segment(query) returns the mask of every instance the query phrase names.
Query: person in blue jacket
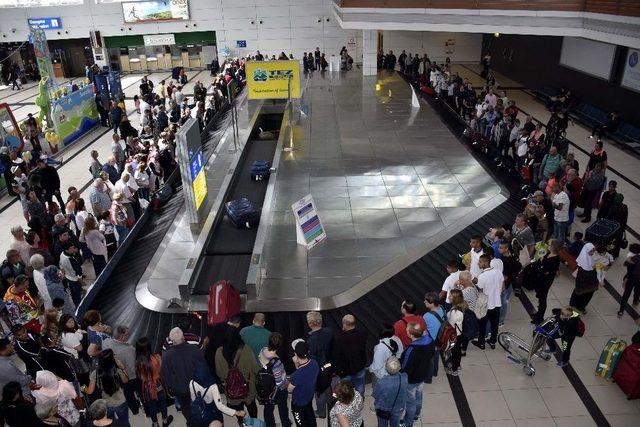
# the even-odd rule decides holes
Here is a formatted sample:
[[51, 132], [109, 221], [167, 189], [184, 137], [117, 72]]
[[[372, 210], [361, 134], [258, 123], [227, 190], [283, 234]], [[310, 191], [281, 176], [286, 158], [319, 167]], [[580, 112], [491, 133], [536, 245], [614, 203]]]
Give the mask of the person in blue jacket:
[[377, 381], [374, 385], [372, 395], [378, 421], [378, 427], [389, 427], [398, 426], [406, 403], [408, 382], [408, 377], [406, 373], [400, 372], [401, 366], [400, 361], [394, 356], [390, 356], [385, 363], [385, 368], [388, 374]]

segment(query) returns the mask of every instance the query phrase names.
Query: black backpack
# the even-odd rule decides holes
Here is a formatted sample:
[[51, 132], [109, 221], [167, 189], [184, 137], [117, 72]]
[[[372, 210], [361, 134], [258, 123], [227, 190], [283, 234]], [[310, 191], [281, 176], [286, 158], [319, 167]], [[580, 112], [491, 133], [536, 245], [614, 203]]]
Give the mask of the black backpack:
[[277, 387], [275, 377], [273, 371], [273, 367], [278, 358], [274, 356], [267, 365], [263, 365], [257, 374], [256, 379], [256, 396], [259, 403], [264, 405], [267, 404], [273, 404], [277, 391]]
[[316, 392], [321, 393], [328, 389], [331, 385], [333, 376], [333, 370], [332, 365], [329, 361], [323, 365], [319, 367], [319, 371], [318, 376], [316, 380]]

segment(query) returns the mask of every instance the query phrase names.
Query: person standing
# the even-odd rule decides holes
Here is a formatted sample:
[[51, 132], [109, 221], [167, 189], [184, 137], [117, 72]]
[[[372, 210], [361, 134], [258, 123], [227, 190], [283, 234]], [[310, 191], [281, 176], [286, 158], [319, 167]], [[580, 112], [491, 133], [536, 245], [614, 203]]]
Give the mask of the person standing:
[[90, 395], [99, 390], [101, 393], [101, 398], [106, 401], [108, 417], [112, 418], [115, 416], [123, 427], [129, 427], [129, 410], [122, 386], [128, 382], [128, 378], [120, 361], [115, 358], [112, 350], [106, 349], [101, 352], [98, 359], [97, 368], [90, 373], [90, 380], [89, 384], [86, 388], [86, 393]]
[[402, 318], [394, 323], [394, 328], [395, 336], [399, 337], [405, 349], [410, 344], [411, 340], [407, 333], [407, 325], [410, 323], [418, 323], [426, 331], [426, 324], [424, 318], [417, 314], [417, 305], [412, 301], [406, 300], [402, 302], [401, 308]]
[[309, 345], [303, 340], [298, 340], [293, 342], [295, 343], [293, 360], [296, 370], [291, 376], [287, 388], [292, 395], [292, 412], [294, 421], [297, 427], [315, 427], [317, 426], [312, 404], [313, 397], [316, 387], [316, 382], [319, 372], [319, 368], [318, 363], [314, 360], [309, 358]]
[[597, 273], [594, 266], [593, 257], [595, 250], [595, 246], [591, 243], [587, 241], [576, 260], [578, 266], [578, 270], [575, 279], [575, 287], [570, 299], [570, 306], [575, 308], [586, 315], [586, 308], [598, 287], [598, 282]]
[[553, 198], [552, 199], [552, 204], [554, 208], [554, 228], [553, 237], [560, 242], [561, 246], [565, 243], [568, 230], [570, 200], [566, 192], [564, 192], [559, 183], [554, 183], [552, 189]]
[[544, 319], [547, 307], [547, 299], [548, 293], [555, 279], [559, 275], [560, 258], [558, 253], [561, 247], [559, 241], [552, 239], [548, 242], [549, 252], [539, 261], [538, 273], [536, 283], [536, 296], [538, 299], [538, 310], [532, 317], [531, 323], [536, 325], [542, 322]]
[[135, 391], [140, 389], [140, 385], [136, 370], [136, 349], [128, 342], [129, 338], [129, 327], [122, 325], [116, 327], [112, 337], [105, 340], [103, 344], [103, 349], [111, 349], [117, 360], [121, 362], [123, 369], [129, 380], [127, 383], [122, 385], [123, 391], [128, 405], [134, 415], [138, 414], [140, 403], [135, 395]]
[[256, 313], [254, 316], [252, 325], [245, 327], [240, 330], [240, 335], [245, 345], [247, 345], [253, 352], [256, 358], [258, 358], [263, 348], [267, 346], [271, 332], [265, 328], [265, 315], [262, 313]]
[[483, 270], [477, 278], [477, 287], [487, 295], [488, 299], [486, 315], [479, 321], [479, 335], [478, 340], [472, 342], [475, 346], [483, 350], [485, 349], [486, 329], [488, 321], [491, 323], [491, 334], [488, 342], [491, 349], [495, 349], [497, 338], [499, 323], [499, 317], [501, 305], [501, 295], [503, 286], [504, 278], [502, 273], [499, 269], [491, 267], [491, 257], [485, 254], [480, 257], [479, 264]]
[[[558, 362], [556, 366], [563, 368], [569, 364], [572, 345], [576, 337], [578, 336], [579, 312], [575, 311], [573, 307], [564, 307], [560, 309], [553, 309], [552, 311], [558, 322], [560, 328], [559, 333], [561, 339], [562, 349], [562, 359]], [[557, 348], [554, 338], [548, 338], [547, 343], [550, 348], [544, 352], [550, 354], [555, 352]]]
[[336, 403], [330, 411], [330, 427], [342, 427], [342, 426], [357, 427], [363, 425], [363, 419], [362, 412], [364, 408], [363, 400], [363, 396], [355, 390], [350, 381], [342, 381], [336, 385], [334, 393], [336, 397]]
[[316, 49], [314, 53], [315, 61], [315, 69], [318, 70], [321, 68], [321, 55], [320, 48], [318, 47], [316, 47]]
[[188, 425], [191, 419], [191, 397], [189, 387], [189, 383], [193, 378], [198, 367], [205, 364], [205, 360], [202, 352], [198, 347], [188, 344], [184, 339], [183, 331], [177, 326], [170, 331], [169, 336], [174, 344], [162, 354], [160, 376], [169, 393], [176, 397], [180, 405], [182, 413]]
[[623, 316], [625, 307], [632, 293], [634, 292], [633, 305], [638, 305], [640, 298], [640, 244], [633, 243], [629, 245], [629, 253], [627, 258], [624, 263], [624, 264], [627, 269], [627, 273], [623, 279], [623, 284], [624, 290], [622, 298], [620, 302], [620, 307], [617, 316], [622, 317]]
[[450, 293], [455, 287], [457, 281], [458, 281], [460, 272], [459, 269], [459, 260], [451, 260], [447, 262], [446, 268], [448, 275], [443, 284], [442, 289], [439, 295], [440, 300], [444, 301], [445, 309], [450, 308], [451, 301], [450, 300]]
[[379, 342], [374, 346], [373, 355], [373, 360], [368, 370], [374, 375], [373, 379], [373, 383], [387, 375], [386, 364], [387, 360], [391, 357], [399, 357], [405, 349], [399, 338], [395, 336], [393, 327], [389, 324], [384, 324], [379, 335]]
[[110, 102], [110, 108], [109, 112], [110, 114], [112, 127], [114, 131], [114, 134], [118, 134], [119, 129], [122, 121], [122, 117], [123, 113], [119, 106], [114, 102]]
[[277, 405], [280, 421], [280, 425], [284, 427], [290, 427], [291, 425], [288, 414], [288, 394], [286, 388], [286, 374], [284, 366], [277, 353], [281, 350], [283, 339], [282, 334], [276, 332], [270, 334], [268, 341], [268, 345], [262, 348], [258, 356], [258, 361], [262, 368], [271, 372], [275, 381], [276, 390], [272, 400], [264, 403], [264, 415], [265, 421], [268, 427], [275, 427], [274, 409]]
[[431, 360], [434, 355], [435, 349], [435, 344], [431, 337], [423, 334], [425, 331], [419, 323], [409, 323], [406, 328], [411, 341], [409, 345], [403, 353], [401, 358], [402, 372], [406, 373], [408, 377], [407, 395], [403, 424], [407, 427], [412, 427], [414, 422], [419, 419], [422, 405], [422, 390], [423, 384], [430, 374], [431, 368]]
[[378, 427], [391, 427], [398, 426], [406, 403], [406, 397], [408, 385], [408, 378], [406, 373], [400, 372], [401, 368], [400, 361], [395, 357], [390, 357], [385, 364], [387, 374], [374, 384], [372, 395], [378, 421]]
[[135, 350], [135, 374], [138, 380], [140, 395], [147, 417], [151, 419], [153, 427], [159, 427], [158, 418], [158, 412], [162, 417], [162, 423], [163, 427], [167, 427], [173, 420], [173, 416], [167, 414], [167, 396], [163, 386], [160, 374], [161, 370], [161, 356], [152, 352], [151, 344], [145, 336], [137, 340]]
[[364, 395], [365, 383], [366, 349], [366, 331], [356, 328], [356, 318], [352, 315], [345, 315], [342, 319], [342, 332], [335, 338], [333, 359], [334, 365], [334, 373], [342, 379], [350, 380], [361, 395]]
[[482, 243], [482, 237], [478, 235], [473, 235], [470, 240], [470, 251], [467, 256], [463, 257], [463, 261], [474, 278], [475, 278], [480, 274], [481, 270], [478, 263], [480, 258], [483, 254]]
[[[446, 313], [444, 308], [440, 304], [437, 292], [430, 292], [425, 295], [425, 301], [424, 301], [427, 311], [423, 317], [426, 324], [426, 331], [435, 343], [437, 340], [440, 330], [446, 320]], [[434, 356], [431, 361], [431, 369], [426, 381], [427, 383], [431, 383], [432, 377], [437, 376], [440, 356], [439, 350], [436, 347]]]
[[[307, 312], [306, 319], [310, 330], [307, 339], [307, 343], [309, 347], [309, 356], [316, 361], [321, 368], [331, 363], [333, 336], [333, 331], [327, 327], [323, 327], [323, 321], [321, 313], [316, 311]], [[330, 385], [324, 390], [316, 390], [316, 404], [317, 410], [315, 414], [318, 418], [326, 418], [327, 399], [331, 393]]]
[[586, 173], [583, 185], [581, 197], [582, 205], [584, 209], [583, 213], [578, 217], [583, 217], [582, 223], [589, 223], [591, 220], [591, 213], [595, 202], [598, 195], [603, 189], [606, 179], [601, 163], [597, 163], [594, 168]]

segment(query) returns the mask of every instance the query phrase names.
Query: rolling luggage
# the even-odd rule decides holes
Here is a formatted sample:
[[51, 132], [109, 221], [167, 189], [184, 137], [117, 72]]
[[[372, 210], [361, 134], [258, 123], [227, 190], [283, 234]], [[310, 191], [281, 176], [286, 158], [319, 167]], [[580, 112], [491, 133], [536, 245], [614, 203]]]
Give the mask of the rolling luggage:
[[420, 91], [429, 96], [435, 96], [435, 92], [434, 91], [431, 87], [425, 86], [421, 86], [420, 89]]
[[259, 225], [260, 213], [247, 198], [241, 198], [239, 199], [230, 201], [225, 204], [225, 211], [227, 216], [236, 228], [252, 228]]
[[269, 178], [271, 171], [271, 166], [270, 162], [263, 160], [257, 160], [252, 163], [250, 174], [252, 180], [258, 181]]
[[626, 346], [626, 342], [618, 337], [613, 337], [606, 344], [602, 352], [595, 370], [595, 375], [606, 379], [611, 380], [619, 361]]
[[228, 321], [231, 317], [240, 313], [241, 309], [240, 293], [231, 285], [229, 281], [222, 280], [211, 285], [208, 303], [208, 313], [207, 320], [209, 326], [219, 323]]
[[640, 344], [632, 344], [625, 349], [614, 373], [613, 379], [627, 396], [629, 400], [640, 398]]
[[620, 226], [617, 222], [605, 219], [598, 219], [585, 230], [585, 240], [592, 243], [596, 246], [602, 245], [607, 246], [612, 243], [619, 230]]
[[173, 193], [172, 187], [170, 185], [166, 185], [154, 194], [151, 204], [154, 211], [158, 211], [160, 207], [166, 203], [171, 197]]

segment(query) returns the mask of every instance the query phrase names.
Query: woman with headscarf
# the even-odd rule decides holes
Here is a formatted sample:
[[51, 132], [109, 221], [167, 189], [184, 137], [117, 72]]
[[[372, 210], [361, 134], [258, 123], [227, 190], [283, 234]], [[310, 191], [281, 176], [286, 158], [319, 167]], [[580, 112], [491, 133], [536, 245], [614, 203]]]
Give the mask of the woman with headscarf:
[[[247, 411], [252, 418], [257, 418], [257, 408], [255, 400], [256, 392], [256, 378], [259, 368], [252, 350], [249, 346], [244, 345], [239, 332], [237, 328], [230, 328], [226, 330], [225, 343], [216, 351], [215, 360], [215, 369], [217, 377], [226, 380], [231, 369], [235, 366], [239, 370], [248, 386], [248, 391], [245, 397], [233, 399], [229, 394], [229, 385], [225, 384], [227, 395], [227, 405], [231, 408], [241, 411], [246, 407]], [[242, 418], [238, 417], [239, 425], [241, 425]]]
[[64, 272], [55, 265], [47, 266], [43, 271], [43, 275], [46, 282], [46, 286], [52, 301], [57, 298], [60, 298], [64, 300], [64, 305], [62, 309], [63, 314], [73, 315], [75, 312], [75, 306], [67, 289], [65, 286], [63, 281], [65, 277]]
[[36, 384], [39, 388], [31, 392], [34, 397], [37, 405], [49, 401], [55, 401], [57, 404], [57, 414], [64, 418], [70, 425], [74, 426], [78, 424], [80, 420], [80, 414], [73, 402], [77, 395], [76, 391], [71, 383], [65, 380], [58, 380], [55, 374], [47, 370], [37, 371], [35, 380]]
[[586, 313], [586, 307], [590, 301], [598, 287], [598, 279], [593, 260], [593, 256], [595, 252], [595, 246], [591, 243], [586, 243], [576, 260], [578, 267], [575, 282], [575, 288], [570, 299], [570, 305], [584, 314]]
[[[221, 384], [219, 379], [215, 374], [211, 374], [209, 368], [205, 365], [200, 365], [196, 370], [192, 379], [189, 384], [189, 389], [192, 402], [200, 394], [208, 406], [212, 404], [211, 419], [203, 427], [209, 426], [220, 427], [224, 424], [223, 414], [229, 416], [235, 416], [239, 418], [244, 418], [246, 412], [242, 410], [236, 410], [225, 405], [221, 399], [220, 388]], [[192, 424], [195, 426], [200, 427], [200, 424]]]

